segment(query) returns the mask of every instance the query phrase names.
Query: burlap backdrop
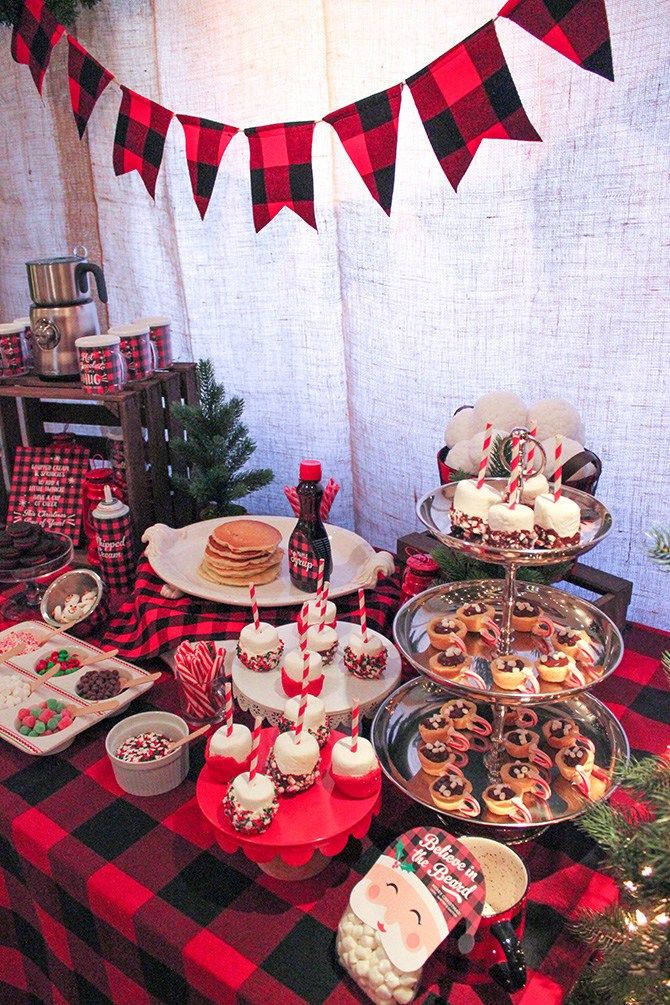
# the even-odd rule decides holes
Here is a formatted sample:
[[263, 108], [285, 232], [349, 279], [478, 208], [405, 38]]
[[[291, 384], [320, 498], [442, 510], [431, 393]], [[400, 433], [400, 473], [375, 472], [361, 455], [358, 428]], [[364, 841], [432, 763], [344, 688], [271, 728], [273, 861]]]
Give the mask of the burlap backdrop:
[[[237, 135], [225, 156], [206, 222], [202, 224], [191, 196], [179, 123], [172, 124], [154, 206], [137, 175], [114, 178], [111, 154], [120, 92], [112, 85], [103, 96], [81, 144], [69, 108], [65, 70], [66, 44], [58, 46], [41, 103], [27, 71], [10, 61], [8, 30], [0, 32], [1, 248], [0, 317], [9, 319], [28, 308], [24, 260], [83, 242], [106, 270], [112, 323], [159, 310], [172, 316], [181, 356], [212, 356], [229, 389], [244, 396], [261, 463], [273, 466], [276, 483], [252, 502], [256, 511], [286, 512], [280, 487], [295, 480], [299, 456], [315, 453], [343, 485], [333, 518], [386, 547], [415, 525], [414, 500], [437, 481], [434, 455], [450, 412], [489, 389], [508, 386], [529, 399], [562, 393], [583, 409], [590, 446], [604, 458], [601, 494], [613, 510], [616, 530], [591, 560], [635, 580], [634, 617], [661, 624], [668, 621], [667, 580], [644, 558], [642, 536], [649, 524], [670, 520], [667, 437], [667, 327], [668, 3], [608, 0], [617, 82], [611, 83], [579, 69], [508, 22], [498, 22], [500, 39], [529, 116], [544, 139], [542, 144], [485, 142], [456, 196], [445, 182], [407, 92], [403, 100], [394, 208], [390, 222], [370, 197], [328, 125], [316, 126], [314, 149], [318, 234], [286, 210], [257, 237], [252, 224], [246, 139]], [[494, 15], [500, 0], [300, 0], [228, 2], [221, 0], [103, 0], [74, 30], [81, 41], [126, 84], [178, 111], [242, 125], [311, 118], [396, 82], [428, 62]]]

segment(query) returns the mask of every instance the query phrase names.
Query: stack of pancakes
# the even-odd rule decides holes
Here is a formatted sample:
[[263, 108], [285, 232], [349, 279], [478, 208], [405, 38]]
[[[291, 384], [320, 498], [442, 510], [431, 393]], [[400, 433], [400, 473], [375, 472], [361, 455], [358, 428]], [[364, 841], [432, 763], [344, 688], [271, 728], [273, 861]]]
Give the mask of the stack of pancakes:
[[203, 560], [198, 571], [203, 578], [213, 583], [236, 586], [246, 586], [252, 583], [259, 585], [271, 582], [279, 576], [283, 552], [278, 546], [283, 536], [277, 529], [263, 522], [249, 519], [239, 519], [223, 523], [216, 527], [208, 539]]

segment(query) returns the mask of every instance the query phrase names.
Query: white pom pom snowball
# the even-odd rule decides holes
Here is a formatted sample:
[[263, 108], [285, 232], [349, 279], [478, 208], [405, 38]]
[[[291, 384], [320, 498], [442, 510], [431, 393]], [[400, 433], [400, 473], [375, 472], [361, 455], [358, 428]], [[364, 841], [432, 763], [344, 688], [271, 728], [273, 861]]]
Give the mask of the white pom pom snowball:
[[585, 438], [584, 428], [578, 410], [569, 402], [560, 398], [547, 398], [536, 403], [528, 410], [529, 420], [537, 424], [538, 438], [541, 441], [558, 434], [583, 443]]
[[501, 429], [508, 433], [516, 426], [526, 427], [528, 413], [525, 405], [519, 397], [511, 392], [497, 391], [482, 396], [475, 404], [473, 409], [475, 424], [473, 432], [484, 430], [486, 422], [491, 422], [494, 427]]
[[447, 446], [451, 448], [457, 443], [468, 439], [474, 433], [475, 429], [473, 410], [470, 408], [464, 408], [452, 417], [446, 427], [445, 432], [445, 442]]
[[471, 467], [470, 462], [469, 440], [464, 440], [454, 445], [447, 454], [446, 463], [452, 470], [463, 470], [469, 473], [474, 472], [475, 469]]
[[[479, 467], [485, 434], [484, 430], [474, 434], [468, 441], [469, 451], [469, 466], [468, 470], [478, 471]], [[492, 452], [498, 437], [506, 438], [508, 434], [505, 430], [495, 428], [491, 430], [492, 437], [491, 450]]]
[[[556, 466], [554, 458], [557, 436], [552, 436], [544, 440], [540, 440], [546, 453], [547, 461], [545, 475], [549, 478], [553, 474]], [[562, 463], [563, 465], [572, 457], [584, 449], [582, 445], [573, 439], [562, 437]]]

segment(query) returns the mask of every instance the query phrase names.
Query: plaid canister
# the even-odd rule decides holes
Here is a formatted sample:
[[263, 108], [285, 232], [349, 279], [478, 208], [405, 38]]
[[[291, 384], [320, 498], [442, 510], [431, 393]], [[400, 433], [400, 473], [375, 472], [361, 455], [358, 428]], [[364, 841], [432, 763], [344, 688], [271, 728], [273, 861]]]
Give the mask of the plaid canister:
[[101, 395], [123, 389], [127, 381], [128, 368], [124, 357], [121, 352], [119, 336], [109, 334], [83, 337], [74, 340], [78, 354], [80, 379], [86, 393], [93, 395]]
[[156, 358], [155, 367], [159, 370], [171, 369], [173, 361], [170, 320], [167, 316], [158, 316], [156, 317], [148, 317], [139, 319], [138, 324], [147, 325], [149, 329], [150, 338], [156, 350]]
[[26, 375], [31, 370], [31, 354], [27, 334], [29, 327], [26, 323], [26, 319], [18, 319], [12, 322], [0, 325], [0, 377], [16, 377]]
[[157, 355], [155, 347], [150, 338], [148, 325], [141, 323], [135, 323], [127, 325], [114, 327], [109, 331], [120, 337], [120, 347], [128, 367], [128, 383], [134, 383], [144, 381], [155, 372]]
[[127, 503], [127, 486], [125, 450], [122, 431], [120, 429], [108, 428], [104, 428], [103, 431], [109, 443], [109, 459], [111, 463], [113, 475], [113, 481], [119, 492], [116, 493]]
[[110, 589], [129, 593], [134, 587], [136, 567], [136, 555], [133, 528], [128, 506], [118, 500], [114, 500], [110, 503], [102, 502], [93, 510], [92, 521], [95, 532], [101, 575]]

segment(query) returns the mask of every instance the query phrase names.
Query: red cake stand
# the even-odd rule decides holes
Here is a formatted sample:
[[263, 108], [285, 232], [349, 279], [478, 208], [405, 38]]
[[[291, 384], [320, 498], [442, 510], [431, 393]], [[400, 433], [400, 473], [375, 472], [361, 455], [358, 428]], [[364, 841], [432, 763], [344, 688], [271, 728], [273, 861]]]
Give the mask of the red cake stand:
[[[350, 837], [361, 838], [367, 833], [373, 816], [378, 813], [381, 803], [381, 788], [372, 796], [362, 799], [348, 797], [335, 790], [330, 773], [332, 745], [345, 734], [333, 732], [321, 753], [321, 779], [305, 792], [280, 798], [279, 810], [265, 834], [243, 834], [235, 831], [222, 811], [222, 801], [228, 786], [214, 780], [206, 764], [198, 778], [196, 792], [199, 806], [207, 820], [213, 825], [217, 842], [224, 851], [231, 854], [240, 849], [267, 874], [279, 879], [294, 880], [309, 878], [324, 869], [330, 858], [342, 851]], [[268, 727], [261, 732], [259, 766], [262, 771], [278, 732], [275, 727]]]

